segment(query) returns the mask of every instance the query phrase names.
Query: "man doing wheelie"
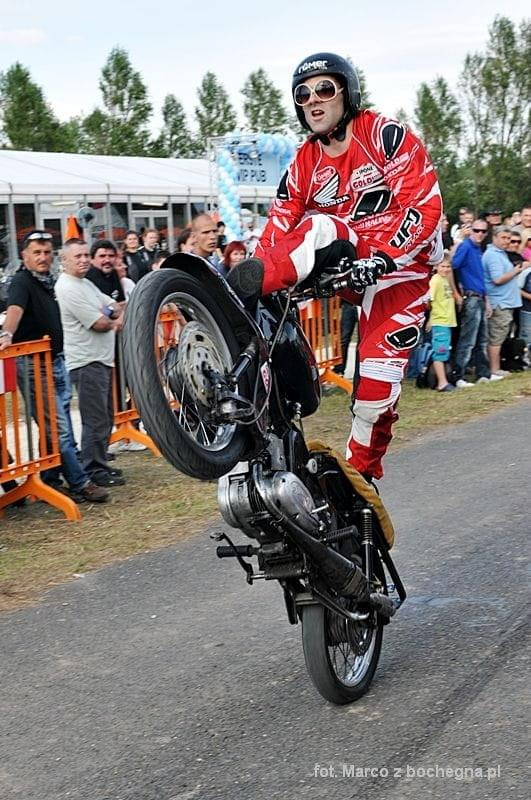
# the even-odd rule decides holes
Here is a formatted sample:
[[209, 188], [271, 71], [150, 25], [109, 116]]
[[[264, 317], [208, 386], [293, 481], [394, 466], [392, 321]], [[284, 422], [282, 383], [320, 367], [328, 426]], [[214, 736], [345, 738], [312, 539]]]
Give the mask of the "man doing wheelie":
[[443, 206], [433, 165], [420, 140], [398, 122], [361, 107], [359, 78], [350, 63], [336, 54], [322, 52], [307, 57], [296, 67], [292, 83], [293, 99], [299, 121], [310, 133], [281, 181], [254, 259], [245, 260], [230, 281], [237, 291], [240, 278], [244, 295], [254, 281], [260, 284], [259, 291], [263, 295], [301, 283], [316, 267], [327, 266], [327, 256], [338, 256], [342, 272], [353, 266], [349, 291], [344, 291], [345, 298], [360, 304], [358, 362], [354, 387], [352, 428], [347, 447], [347, 460], [369, 479], [383, 476], [382, 459], [389, 443], [404, 373], [411, 353], [419, 339], [429, 287], [430, 267], [442, 259], [442, 244], [439, 226]]

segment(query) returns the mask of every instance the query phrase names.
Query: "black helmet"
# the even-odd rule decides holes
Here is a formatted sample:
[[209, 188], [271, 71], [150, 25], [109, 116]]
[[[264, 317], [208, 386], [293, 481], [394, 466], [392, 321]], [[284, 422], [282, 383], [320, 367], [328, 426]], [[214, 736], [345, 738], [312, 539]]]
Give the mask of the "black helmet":
[[[292, 82], [292, 94], [298, 85], [305, 82], [307, 78], [325, 74], [330, 74], [338, 77], [344, 89], [346, 121], [352, 119], [359, 110], [361, 103], [361, 95], [359, 78], [355, 69], [347, 60], [336, 54], [325, 52], [309, 55], [298, 65], [294, 72]], [[312, 130], [306, 121], [303, 108], [295, 104], [296, 113], [300, 123], [306, 130]]]

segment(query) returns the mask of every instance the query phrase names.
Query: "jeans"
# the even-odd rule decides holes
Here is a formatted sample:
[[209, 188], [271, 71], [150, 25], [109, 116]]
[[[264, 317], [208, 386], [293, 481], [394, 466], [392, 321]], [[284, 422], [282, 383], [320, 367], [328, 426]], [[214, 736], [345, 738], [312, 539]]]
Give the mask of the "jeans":
[[[53, 359], [52, 366], [56, 411], [56, 416], [61, 464], [60, 470], [56, 468], [42, 471], [42, 479], [46, 482], [58, 481], [60, 471], [73, 491], [79, 491], [88, 483], [89, 479], [87, 474], [80, 464], [77, 454], [69, 411], [68, 413], [71, 395], [71, 387], [63, 355], [58, 355]], [[17, 377], [20, 388], [33, 419], [37, 421], [35, 402], [35, 381], [33, 357], [27, 356], [17, 358]], [[48, 453], [52, 452], [50, 436], [50, 413], [46, 399], [46, 377], [42, 368], [41, 376], [44, 398], [44, 410], [46, 447]]]
[[522, 308], [520, 311], [520, 337], [525, 341], [527, 348], [527, 355], [528, 359], [531, 355], [531, 311], [524, 311]]
[[460, 325], [460, 333], [455, 354], [455, 363], [451, 376], [453, 382], [463, 378], [465, 369], [470, 360], [475, 365], [477, 378], [490, 377], [490, 368], [487, 356], [487, 328], [485, 299], [478, 297], [470, 296], [465, 298], [461, 312]]

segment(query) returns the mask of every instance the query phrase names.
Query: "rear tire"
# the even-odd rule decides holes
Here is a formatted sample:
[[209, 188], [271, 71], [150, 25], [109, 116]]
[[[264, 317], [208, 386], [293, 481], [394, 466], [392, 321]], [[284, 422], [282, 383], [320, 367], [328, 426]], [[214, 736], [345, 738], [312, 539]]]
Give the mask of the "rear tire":
[[[302, 606], [302, 638], [304, 655], [307, 669], [311, 679], [318, 691], [325, 700], [338, 705], [354, 702], [361, 698], [369, 689], [377, 667], [382, 645], [384, 619], [374, 611], [367, 621], [353, 622], [348, 620], [320, 605]], [[386, 592], [385, 576], [378, 552], [373, 549], [373, 569], [382, 591]], [[355, 602], [343, 597], [346, 608], [351, 611], [356, 608]]]
[[[236, 424], [215, 426], [201, 421], [201, 409], [195, 401], [185, 407], [168, 387], [170, 379], [164, 382], [164, 362], [158, 358], [159, 315], [166, 304], [171, 303], [182, 312], [186, 320], [197, 320], [207, 332], [215, 347], [214, 356], [224, 363], [225, 369], [230, 369], [239, 354], [239, 348], [229, 322], [215, 303], [205, 286], [189, 274], [173, 269], [164, 269], [150, 273], [139, 282], [130, 298], [125, 316], [123, 353], [128, 386], [147, 432], [166, 459], [179, 470], [194, 478], [205, 480], [217, 479], [232, 469], [245, 455], [247, 438], [243, 429]], [[191, 422], [196, 425], [199, 435], [193, 435]], [[179, 413], [176, 408], [186, 409], [184, 413]], [[178, 351], [174, 345], [172, 356]]]
[[347, 626], [359, 626], [363, 624], [344, 621], [337, 615], [320, 605], [310, 605], [302, 608], [302, 639], [306, 666], [311, 679], [318, 691], [325, 700], [335, 704], [341, 705], [357, 701], [367, 692], [374, 676], [380, 655], [383, 633], [381, 621], [377, 618], [376, 627], [372, 628], [364, 627], [369, 641], [365, 643], [368, 649], [364, 655], [357, 657], [347, 642], [336, 645], [330, 645], [330, 631], [332, 623]]

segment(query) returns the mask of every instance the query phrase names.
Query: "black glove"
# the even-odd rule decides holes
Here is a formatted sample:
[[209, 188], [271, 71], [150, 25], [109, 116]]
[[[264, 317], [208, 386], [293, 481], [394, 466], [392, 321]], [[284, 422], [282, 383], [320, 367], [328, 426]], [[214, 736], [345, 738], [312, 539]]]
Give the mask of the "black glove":
[[376, 285], [378, 279], [384, 275], [396, 271], [397, 267], [393, 260], [384, 253], [379, 253], [369, 258], [359, 259], [348, 264], [348, 259], [341, 259], [345, 262], [343, 271], [345, 271], [350, 267], [351, 271], [348, 280], [348, 287], [358, 293], [363, 292], [366, 287]]

